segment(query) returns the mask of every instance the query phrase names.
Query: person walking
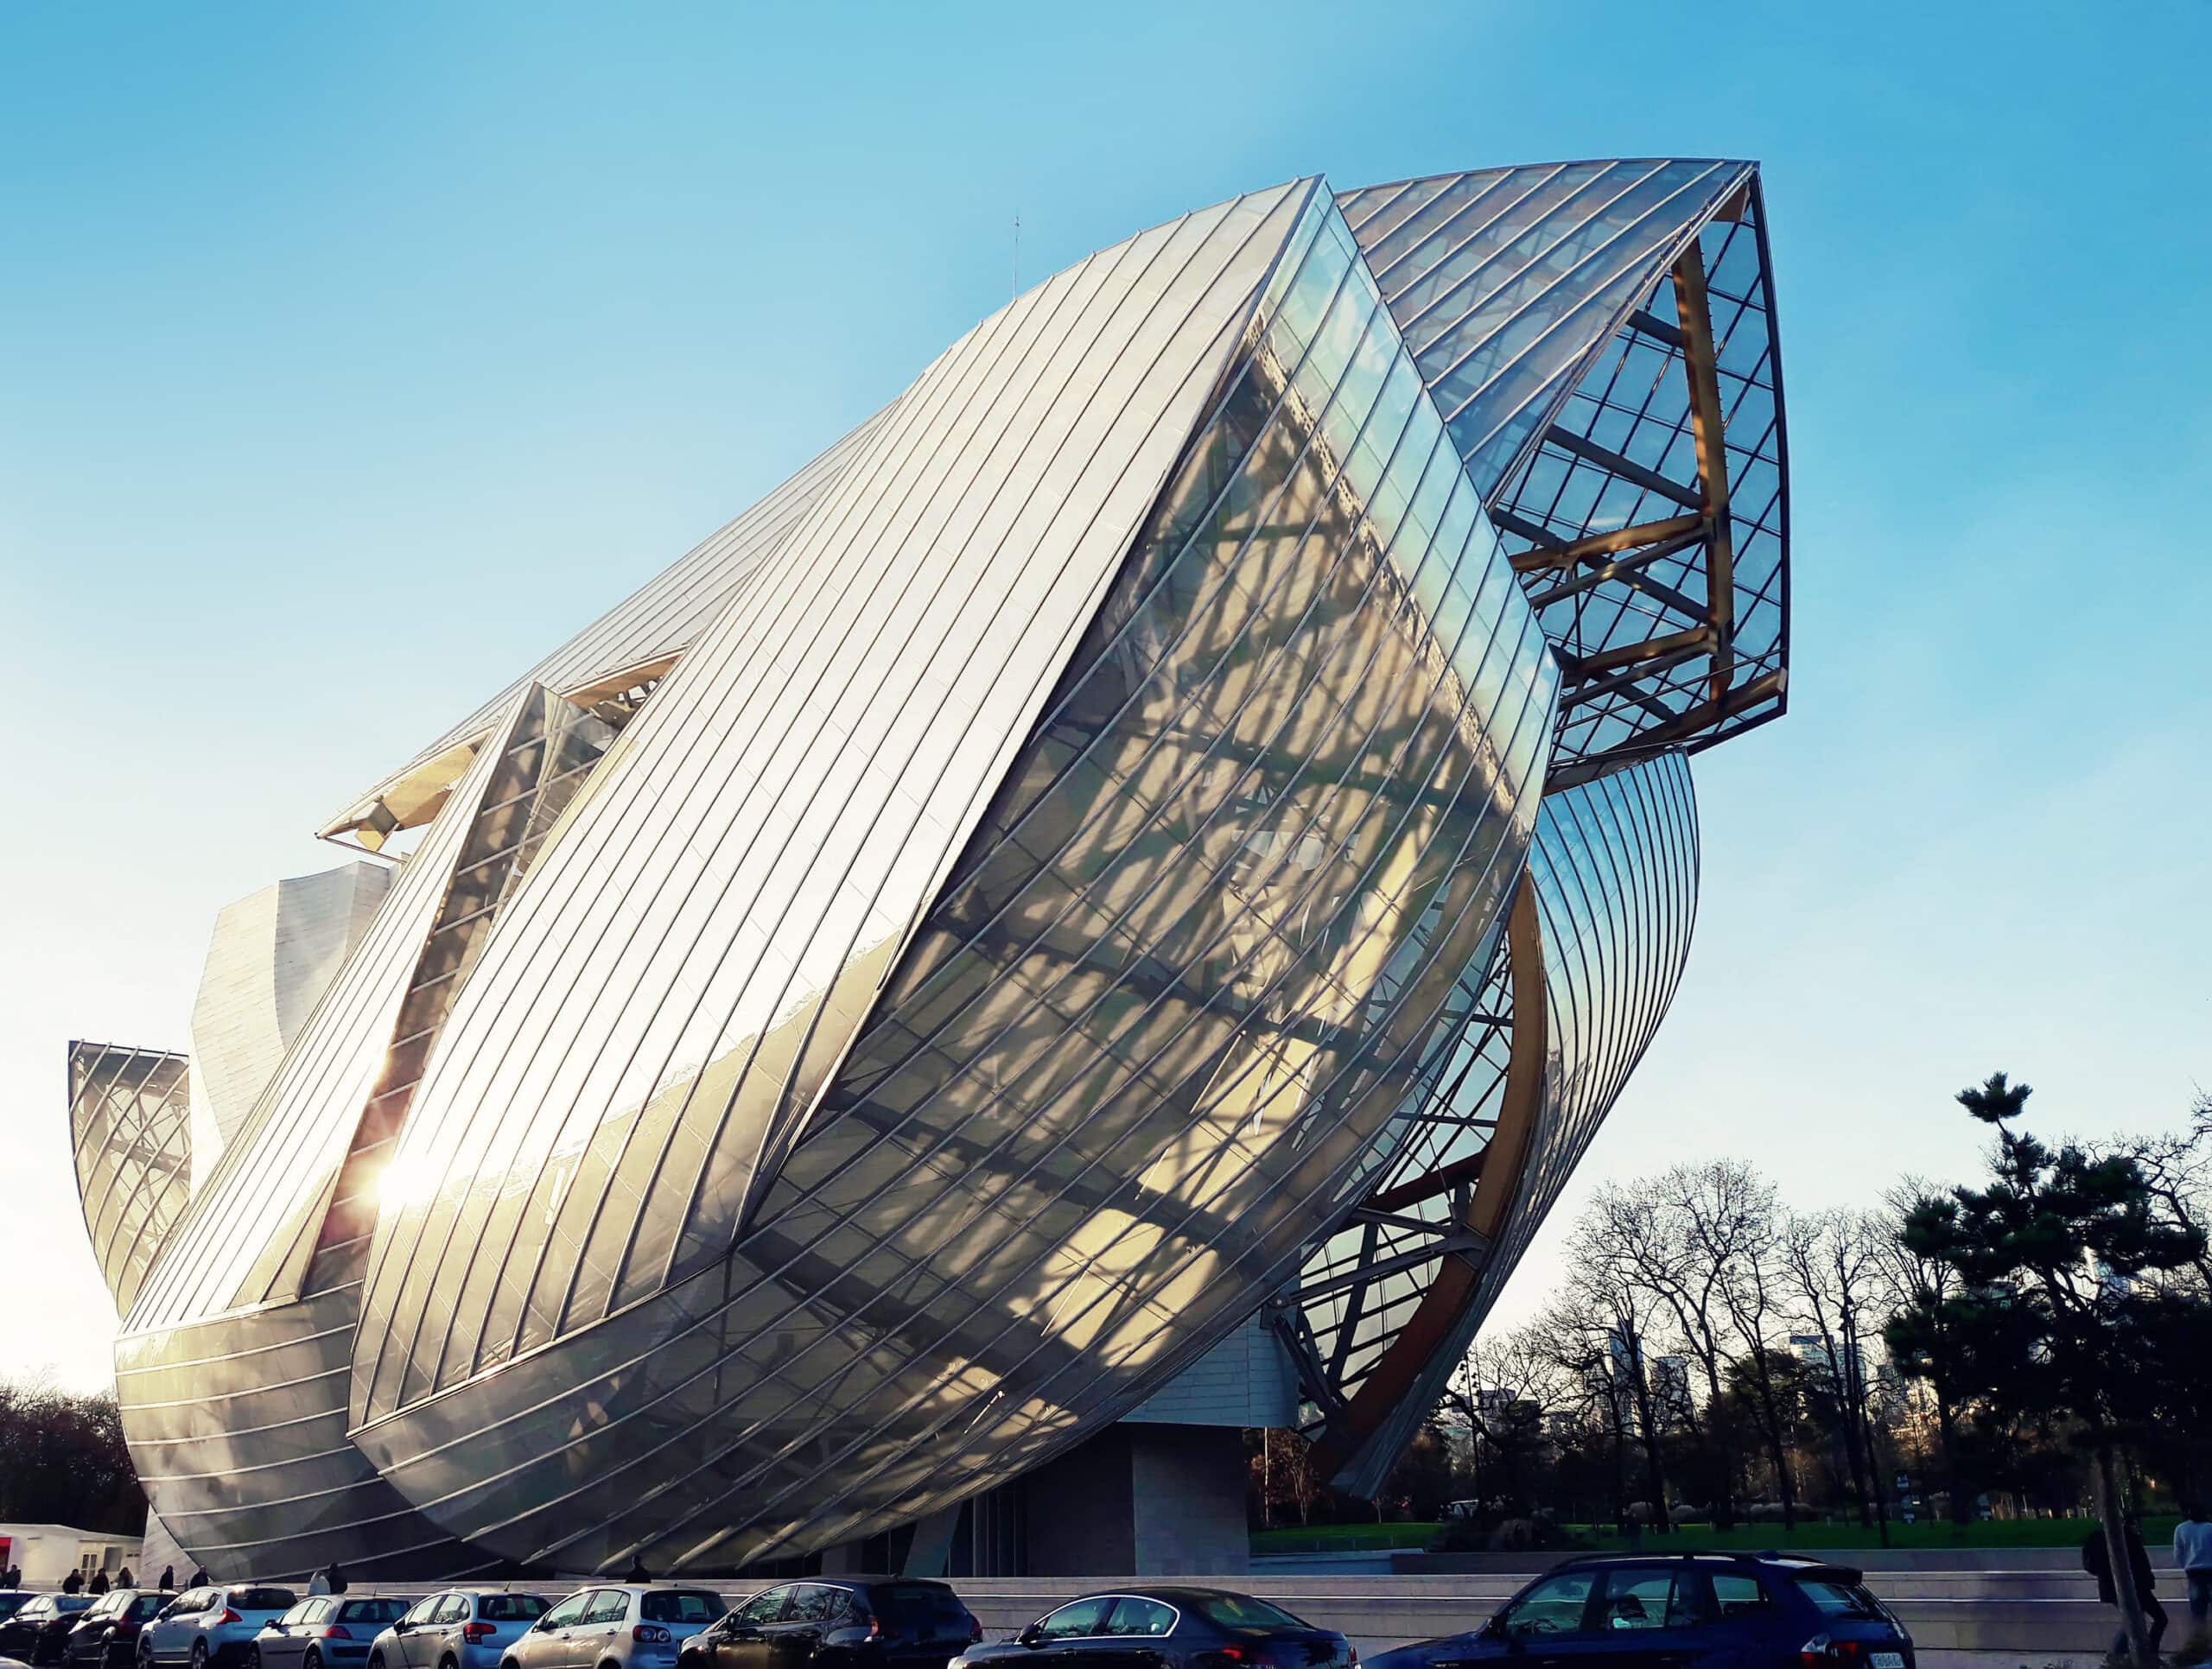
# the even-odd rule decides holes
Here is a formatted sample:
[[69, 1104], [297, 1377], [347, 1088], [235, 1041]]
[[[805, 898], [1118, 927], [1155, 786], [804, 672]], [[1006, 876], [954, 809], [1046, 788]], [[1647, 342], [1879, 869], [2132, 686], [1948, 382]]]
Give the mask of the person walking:
[[80, 1592], [83, 1586], [83, 1578], [80, 1571], [73, 1569], [65, 1579], [61, 1588], [62, 1594], [74, 1596]]
[[212, 1580], [205, 1567], [196, 1569], [192, 1585], [195, 1588], [200, 1588], [211, 1585]]
[[[2152, 1572], [2135, 1518], [2131, 1514], [2122, 1518], [2123, 1539], [2147, 1631], [2147, 1642], [2154, 1662], [2158, 1656], [2161, 1640], [2168, 1622], [2167, 1615], [2154, 1596]], [[2082, 1546], [2082, 1567], [2097, 1579], [2100, 1602], [2118, 1608], [2119, 1602], [2102, 1524], [2096, 1523]], [[2131, 1654], [2125, 1619], [2115, 1634], [2110, 1656], [2116, 1661], [2126, 1661]]]
[[163, 1566], [159, 1583], [159, 1591], [165, 1593], [173, 1591], [175, 1587], [175, 1575], [173, 1564]]
[[136, 1581], [134, 1574], [127, 1564], [119, 1571], [115, 1584], [118, 1590], [130, 1590], [135, 1588]]
[[2212, 1517], [2201, 1500], [2185, 1503], [2183, 1517], [2174, 1532], [2172, 1547], [2175, 1561], [2183, 1574], [2187, 1606], [2196, 1644], [2202, 1645], [2208, 1621], [2212, 1621]]
[[309, 1596], [328, 1596], [332, 1591], [325, 1568], [318, 1567], [311, 1574], [307, 1590]]
[[109, 1589], [108, 1579], [104, 1570], [95, 1572], [87, 1591], [90, 1595], [97, 1596], [105, 1594]]

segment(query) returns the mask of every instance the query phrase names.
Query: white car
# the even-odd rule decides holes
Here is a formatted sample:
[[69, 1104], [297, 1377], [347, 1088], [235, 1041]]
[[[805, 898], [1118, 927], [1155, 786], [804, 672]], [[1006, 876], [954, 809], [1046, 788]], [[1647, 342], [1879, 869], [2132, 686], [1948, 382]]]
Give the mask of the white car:
[[704, 1631], [722, 1615], [727, 1607], [720, 1595], [709, 1590], [658, 1585], [610, 1585], [587, 1589], [569, 1596], [548, 1611], [503, 1653], [499, 1669], [674, 1669], [680, 1643]]
[[449, 1589], [430, 1595], [409, 1609], [398, 1620], [378, 1634], [371, 1647], [367, 1669], [496, 1669], [509, 1648], [550, 1609], [549, 1602], [537, 1594], [484, 1589]]
[[137, 1647], [138, 1669], [172, 1669], [175, 1665], [194, 1669], [244, 1664], [247, 1649], [266, 1624], [280, 1617], [297, 1602], [297, 1596], [289, 1589], [256, 1584], [207, 1585], [186, 1590], [140, 1629]]

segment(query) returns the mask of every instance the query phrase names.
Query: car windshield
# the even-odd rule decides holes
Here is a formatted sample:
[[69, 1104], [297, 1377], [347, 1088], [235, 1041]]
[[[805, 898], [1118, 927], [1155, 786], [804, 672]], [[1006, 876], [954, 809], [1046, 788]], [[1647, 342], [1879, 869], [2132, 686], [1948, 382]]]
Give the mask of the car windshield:
[[1197, 1609], [1210, 1621], [1223, 1626], [1277, 1628], [1306, 1628], [1311, 1626], [1283, 1609], [1264, 1601], [1243, 1595], [1227, 1593], [1205, 1596], [1197, 1601]]
[[1799, 1577], [1796, 1583], [1801, 1592], [1824, 1615], [1853, 1619], [1878, 1619], [1883, 1615], [1872, 1594], [1861, 1584], [1850, 1583], [1831, 1577]]
[[725, 1608], [717, 1595], [699, 1590], [662, 1590], [645, 1593], [641, 1598], [640, 1615], [645, 1621], [659, 1623], [709, 1623], [722, 1615]]
[[0, 1618], [10, 1616], [24, 1607], [29, 1601], [29, 1596], [17, 1594], [0, 1594]]
[[477, 1615], [480, 1620], [492, 1621], [534, 1621], [548, 1609], [548, 1602], [539, 1596], [521, 1594], [493, 1594], [478, 1596]]

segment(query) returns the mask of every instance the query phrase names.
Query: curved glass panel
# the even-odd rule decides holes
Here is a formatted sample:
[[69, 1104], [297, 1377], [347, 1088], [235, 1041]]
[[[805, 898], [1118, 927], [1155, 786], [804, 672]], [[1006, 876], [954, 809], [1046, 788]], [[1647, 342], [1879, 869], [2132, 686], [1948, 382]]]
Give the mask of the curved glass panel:
[[[1671, 751], [1545, 797], [1529, 860], [1545, 1010], [1543, 1054], [1540, 1088], [1503, 1220], [1488, 1237], [1468, 1229], [1468, 1202], [1506, 1095], [1514, 1029], [1512, 949], [1502, 945], [1484, 974], [1462, 984], [1465, 1020], [1453, 1076], [1417, 1110], [1351, 1219], [1309, 1250], [1294, 1298], [1277, 1312], [1277, 1326], [1300, 1362], [1316, 1433], [1336, 1433], [1339, 1484], [1363, 1494], [1376, 1489], [1437, 1396], [1665, 1015], [1687, 958], [1699, 867], [1694, 799], [1686, 759]], [[1378, 1418], [1355, 1414], [1363, 1384], [1391, 1351], [1414, 1350], [1423, 1360]]]
[[145, 1274], [183, 1210], [189, 1196], [191, 1134], [188, 1057], [172, 1053], [73, 1041], [69, 1047], [70, 1120], [73, 1155], [83, 1212], [97, 1260], [120, 1312], [128, 1310]]

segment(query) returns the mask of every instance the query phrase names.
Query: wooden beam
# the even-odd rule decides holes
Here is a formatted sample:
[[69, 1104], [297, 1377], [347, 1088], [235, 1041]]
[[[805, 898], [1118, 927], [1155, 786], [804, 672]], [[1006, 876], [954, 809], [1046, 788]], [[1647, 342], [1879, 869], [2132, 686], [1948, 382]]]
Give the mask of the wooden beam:
[[[1541, 935], [1533, 883], [1524, 872], [1508, 916], [1507, 942], [1514, 1009], [1510, 1057], [1498, 1120], [1465, 1212], [1465, 1227], [1485, 1242], [1493, 1244], [1519, 1191], [1529, 1141], [1542, 1098], [1548, 1042]], [[1434, 1276], [1412, 1316], [1370, 1370], [1341, 1412], [1330, 1418], [1313, 1457], [1325, 1477], [1349, 1463], [1402, 1401], [1413, 1392], [1435, 1353], [1445, 1346], [1478, 1298], [1486, 1256], [1450, 1252], [1440, 1258]]]
[[1565, 545], [1532, 549], [1514, 555], [1509, 559], [1516, 574], [1548, 569], [1569, 569], [1580, 563], [1620, 551], [1700, 533], [1704, 524], [1702, 514], [1688, 514], [1659, 521], [1632, 524], [1606, 532], [1593, 534]]
[[1656, 598], [1691, 620], [1704, 622], [1707, 607], [1681, 592], [1649, 577], [1643, 571], [1650, 564], [1698, 545], [1701, 541], [1703, 523], [1700, 520], [1695, 530], [1611, 561], [1602, 562], [1580, 575], [1529, 595], [1529, 606], [1539, 611], [1549, 605], [1614, 581]]
[[1595, 678], [1619, 669], [1677, 656], [1677, 651], [1705, 652], [1712, 647], [1713, 634], [1710, 625], [1703, 625], [1643, 641], [1614, 646], [1587, 657], [1571, 657], [1564, 650], [1559, 652], [1568, 670], [1579, 678]]
[[1717, 701], [1725, 695], [1732, 676], [1733, 599], [1732, 544], [1724, 418], [1717, 381], [1717, 359], [1700, 246], [1694, 240], [1675, 263], [1674, 272], [1678, 315], [1684, 340], [1683, 358], [1703, 511], [1710, 529], [1707, 543], [1707, 614], [1717, 634], [1709, 682], [1709, 697]]

